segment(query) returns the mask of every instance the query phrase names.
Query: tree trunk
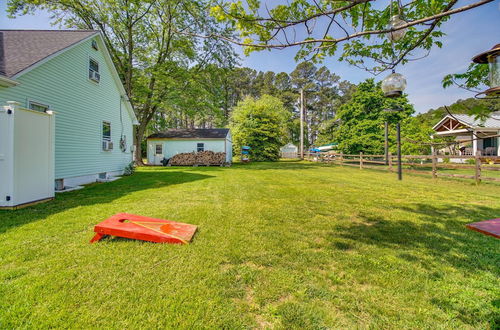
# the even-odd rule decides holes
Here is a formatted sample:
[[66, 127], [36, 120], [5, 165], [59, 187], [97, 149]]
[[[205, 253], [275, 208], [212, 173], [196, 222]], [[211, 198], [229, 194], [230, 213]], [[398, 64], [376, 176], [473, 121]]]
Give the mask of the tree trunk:
[[140, 166], [144, 165], [142, 158], [142, 142], [144, 137], [144, 133], [147, 125], [147, 123], [140, 123], [140, 124], [135, 131], [135, 139], [136, 143], [135, 154], [135, 163]]

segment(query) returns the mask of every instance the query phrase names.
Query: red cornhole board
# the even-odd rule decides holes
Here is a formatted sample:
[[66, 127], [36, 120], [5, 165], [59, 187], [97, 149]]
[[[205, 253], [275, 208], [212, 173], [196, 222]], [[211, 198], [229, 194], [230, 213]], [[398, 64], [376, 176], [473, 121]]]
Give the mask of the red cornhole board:
[[147, 241], [159, 243], [184, 244], [188, 244], [197, 230], [197, 226], [194, 225], [165, 220], [124, 213], [119, 213], [101, 222], [94, 227], [95, 235], [90, 242], [91, 243], [98, 241], [107, 235]]
[[473, 223], [466, 225], [467, 228], [488, 235], [498, 238], [500, 238], [500, 218], [496, 218], [498, 219], [493, 219], [479, 222]]

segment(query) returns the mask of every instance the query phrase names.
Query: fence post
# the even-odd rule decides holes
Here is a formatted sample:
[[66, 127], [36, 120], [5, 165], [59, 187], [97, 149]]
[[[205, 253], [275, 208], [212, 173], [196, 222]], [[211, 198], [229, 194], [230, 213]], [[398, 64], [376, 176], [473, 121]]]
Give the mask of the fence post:
[[360, 159], [359, 158], [360, 163], [359, 165], [361, 170], [362, 168], [363, 170], [363, 152], [360, 152], [360, 157], [359, 155]]
[[340, 165], [343, 165], [343, 153], [341, 153], [340, 156]]
[[437, 178], [437, 156], [434, 150], [432, 152], [432, 176], [433, 178]]
[[480, 184], [481, 182], [481, 160], [479, 156], [480, 156], [480, 151], [476, 151], [475, 158], [475, 178], [476, 184]]
[[388, 154], [388, 162], [389, 166], [388, 170], [391, 172], [393, 172], [392, 156], [392, 154], [390, 151]]

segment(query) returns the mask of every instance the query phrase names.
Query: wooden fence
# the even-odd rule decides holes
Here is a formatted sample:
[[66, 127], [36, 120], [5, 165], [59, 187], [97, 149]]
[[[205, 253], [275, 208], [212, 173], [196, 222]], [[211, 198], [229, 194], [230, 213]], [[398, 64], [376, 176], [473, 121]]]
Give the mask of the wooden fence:
[[[497, 177], [488, 177], [482, 174], [482, 171], [500, 171], [500, 165], [494, 165], [500, 161], [500, 156], [481, 156], [479, 153], [474, 156], [454, 156], [432, 155], [401, 155], [403, 172], [430, 175], [434, 178], [441, 177], [450, 177], [468, 179], [473, 179], [479, 184], [482, 180], [487, 181], [495, 181], [500, 182], [500, 175]], [[386, 162], [384, 155], [370, 155], [361, 153], [357, 155], [337, 153], [323, 153], [321, 154], [307, 154], [306, 159], [313, 161], [348, 166], [359, 167], [360, 169], [367, 168], [385, 170], [392, 172], [397, 172], [397, 155], [390, 154]], [[475, 175], [467, 175], [456, 173], [442, 173], [444, 170], [472, 170]], [[447, 163], [446, 160], [455, 159], [470, 163]], [[493, 165], [488, 163], [493, 162]]]

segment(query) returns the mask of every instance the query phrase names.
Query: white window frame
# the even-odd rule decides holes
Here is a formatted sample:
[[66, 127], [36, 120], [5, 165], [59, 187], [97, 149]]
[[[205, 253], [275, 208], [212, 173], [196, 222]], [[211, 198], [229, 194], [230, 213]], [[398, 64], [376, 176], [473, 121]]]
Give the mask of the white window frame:
[[[106, 120], [101, 120], [100, 123], [100, 130], [101, 134], [100, 138], [101, 146], [101, 152], [105, 152], [106, 153], [111, 152], [111, 150], [106, 150], [102, 147], [104, 142], [112, 142], [112, 125], [110, 121]], [[109, 126], [109, 132], [110, 130], [109, 138], [105, 138], [104, 135], [104, 124], [108, 124]]]
[[[205, 151], [205, 143], [200, 143], [202, 142], [198, 143], [197, 144], [197, 152], [201, 152]], [[202, 150], [200, 150], [200, 145], [203, 145], [201, 146]]]
[[[101, 123], [101, 138], [102, 142], [107, 141], [111, 141], [112, 139], [111, 135], [112, 133], [112, 129], [111, 122], [106, 120], [102, 120]], [[109, 128], [110, 132], [109, 138], [105, 138], [104, 135], [104, 124], [109, 124]]]
[[[163, 155], [163, 144], [161, 143], [155, 143], [155, 155]], [[158, 151], [158, 145], [161, 149], [161, 151], [159, 154]]]
[[40, 102], [32, 100], [28, 100], [28, 104], [27, 108], [30, 110], [34, 111], [38, 111], [31, 108], [32, 103], [34, 105], [35, 105], [46, 108], [45, 112], [49, 110], [50, 110], [50, 105]]
[[[94, 58], [90, 56], [89, 55], [87, 64], [88, 66], [88, 70], [87, 75], [89, 80], [95, 83], [99, 84], [100, 82], [100, 74], [101, 76], [100, 69], [100, 65], [99, 61]], [[90, 75], [91, 71], [96, 72], [98, 75], [99, 73], [99, 80], [97, 80], [90, 78]], [[96, 71], [90, 68], [91, 61], [95, 62], [97, 64], [97, 68], [98, 70]]]

